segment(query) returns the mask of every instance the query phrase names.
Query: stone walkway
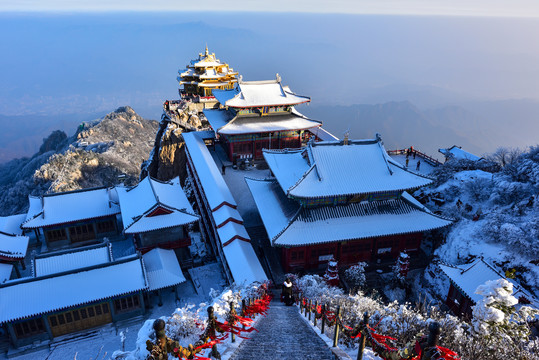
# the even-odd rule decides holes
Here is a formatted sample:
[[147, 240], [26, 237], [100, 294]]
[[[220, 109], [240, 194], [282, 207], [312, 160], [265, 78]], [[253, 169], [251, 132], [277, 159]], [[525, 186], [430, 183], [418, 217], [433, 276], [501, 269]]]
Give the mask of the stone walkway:
[[260, 331], [251, 334], [251, 338], [243, 341], [234, 354], [229, 358], [233, 360], [305, 360], [310, 359], [315, 360], [331, 360], [335, 358], [333, 354], [329, 348], [307, 323], [300, 316], [297, 307], [293, 306], [288, 307], [281, 303], [278, 299], [271, 302], [267, 317], [260, 319], [255, 327]]

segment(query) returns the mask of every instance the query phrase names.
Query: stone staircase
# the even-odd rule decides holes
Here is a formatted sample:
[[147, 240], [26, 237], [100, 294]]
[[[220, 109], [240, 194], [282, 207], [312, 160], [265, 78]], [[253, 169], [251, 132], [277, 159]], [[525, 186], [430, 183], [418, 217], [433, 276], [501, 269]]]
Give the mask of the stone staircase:
[[258, 332], [251, 333], [250, 338], [242, 342], [230, 358], [232, 360], [271, 360], [275, 359], [284, 360], [296, 360], [300, 359], [305, 360], [334, 360], [335, 356], [326, 344], [302, 318], [296, 306], [286, 306], [277, 300], [271, 302], [267, 317], [260, 319], [256, 325]]

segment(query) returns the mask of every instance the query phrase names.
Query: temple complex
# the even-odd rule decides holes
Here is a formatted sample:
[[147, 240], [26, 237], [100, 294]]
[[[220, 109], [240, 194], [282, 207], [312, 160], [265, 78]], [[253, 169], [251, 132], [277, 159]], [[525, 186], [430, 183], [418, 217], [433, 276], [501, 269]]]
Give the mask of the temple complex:
[[263, 81], [244, 81], [240, 78], [237, 86], [230, 90], [215, 90], [214, 94], [220, 105], [220, 109], [205, 109], [204, 114], [211, 127], [215, 132], [216, 137], [224, 147], [229, 157], [233, 161], [237, 158], [243, 158], [259, 160], [263, 159], [262, 149], [273, 149], [298, 148], [305, 144], [314, 134], [309, 129], [318, 129], [323, 123], [308, 118], [297, 111], [294, 106], [310, 102], [310, 98], [293, 93], [288, 86], [281, 85], [281, 79], [278, 74], [275, 80]]
[[293, 150], [264, 150], [263, 155], [274, 177], [270, 179], [246, 179], [272, 246], [281, 248], [281, 261], [285, 271], [293, 271], [325, 268], [328, 260], [334, 257], [342, 266], [350, 265], [359, 261], [374, 261], [385, 258], [396, 258], [401, 251], [415, 252], [419, 249], [424, 232], [448, 226], [453, 221], [434, 214], [407, 193], [432, 183], [432, 179], [412, 172], [389, 157], [382, 144], [381, 138], [378, 134], [375, 139], [356, 141], [310, 142], [306, 148]]

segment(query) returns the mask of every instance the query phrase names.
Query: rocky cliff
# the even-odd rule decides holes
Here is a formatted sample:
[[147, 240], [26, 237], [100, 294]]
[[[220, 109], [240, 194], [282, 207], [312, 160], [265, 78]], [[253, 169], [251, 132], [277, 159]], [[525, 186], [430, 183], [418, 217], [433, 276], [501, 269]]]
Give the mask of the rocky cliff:
[[38, 153], [30, 158], [17, 159], [0, 166], [0, 216], [26, 212], [28, 205], [27, 195], [39, 195], [49, 192], [58, 192], [98, 186], [111, 186], [119, 183], [134, 184], [138, 181], [141, 165], [152, 149], [154, 137], [160, 126], [157, 121], [142, 119], [131, 107], [122, 107], [100, 119], [79, 126], [74, 136], [68, 137], [63, 131], [54, 131], [43, 143]]
[[154, 147], [148, 159], [143, 165], [141, 173], [141, 179], [148, 175], [161, 180], [169, 180], [179, 175], [182, 185], [183, 185], [187, 175], [186, 170], [186, 157], [182, 133], [193, 129], [200, 130], [208, 129], [208, 124], [202, 112], [202, 108], [200, 104], [182, 100], [174, 109], [170, 109], [164, 113], [155, 139]]

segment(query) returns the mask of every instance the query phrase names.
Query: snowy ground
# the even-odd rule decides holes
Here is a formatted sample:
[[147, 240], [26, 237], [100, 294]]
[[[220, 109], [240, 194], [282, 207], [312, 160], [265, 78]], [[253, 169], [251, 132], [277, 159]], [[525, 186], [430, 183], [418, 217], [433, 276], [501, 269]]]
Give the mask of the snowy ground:
[[[412, 155], [409, 159], [408, 169], [413, 172], [417, 172], [424, 175], [429, 175], [435, 167], [432, 166], [423, 159], [418, 156], [414, 159]], [[390, 157], [395, 160], [399, 163], [405, 166], [406, 164], [406, 155], [391, 155]], [[417, 171], [417, 162], [420, 161], [420, 167]]]
[[[158, 300], [154, 295], [151, 300], [152, 306], [145, 315], [113, 324], [109, 324], [100, 328], [84, 331], [78, 334], [89, 334], [89, 337], [62, 341], [62, 339], [74, 338], [73, 334], [63, 336], [56, 339], [49, 349], [34, 351], [17, 357], [18, 360], [36, 360], [43, 359], [56, 360], [75, 359], [82, 360], [109, 359], [114, 351], [122, 349], [120, 337], [120, 332], [126, 333], [125, 349], [129, 350], [135, 348], [138, 331], [147, 319], [156, 319], [162, 316], [170, 316], [176, 308], [191, 304], [196, 306], [200, 303], [210, 301], [209, 289], [223, 290], [225, 282], [220, 266], [216, 263], [193, 269], [203, 288], [203, 293], [197, 294], [190, 280], [177, 286], [181, 301], [177, 302], [173, 291], [163, 291], [163, 306], [157, 306]], [[0, 354], [0, 359], [6, 359], [6, 354]]]

